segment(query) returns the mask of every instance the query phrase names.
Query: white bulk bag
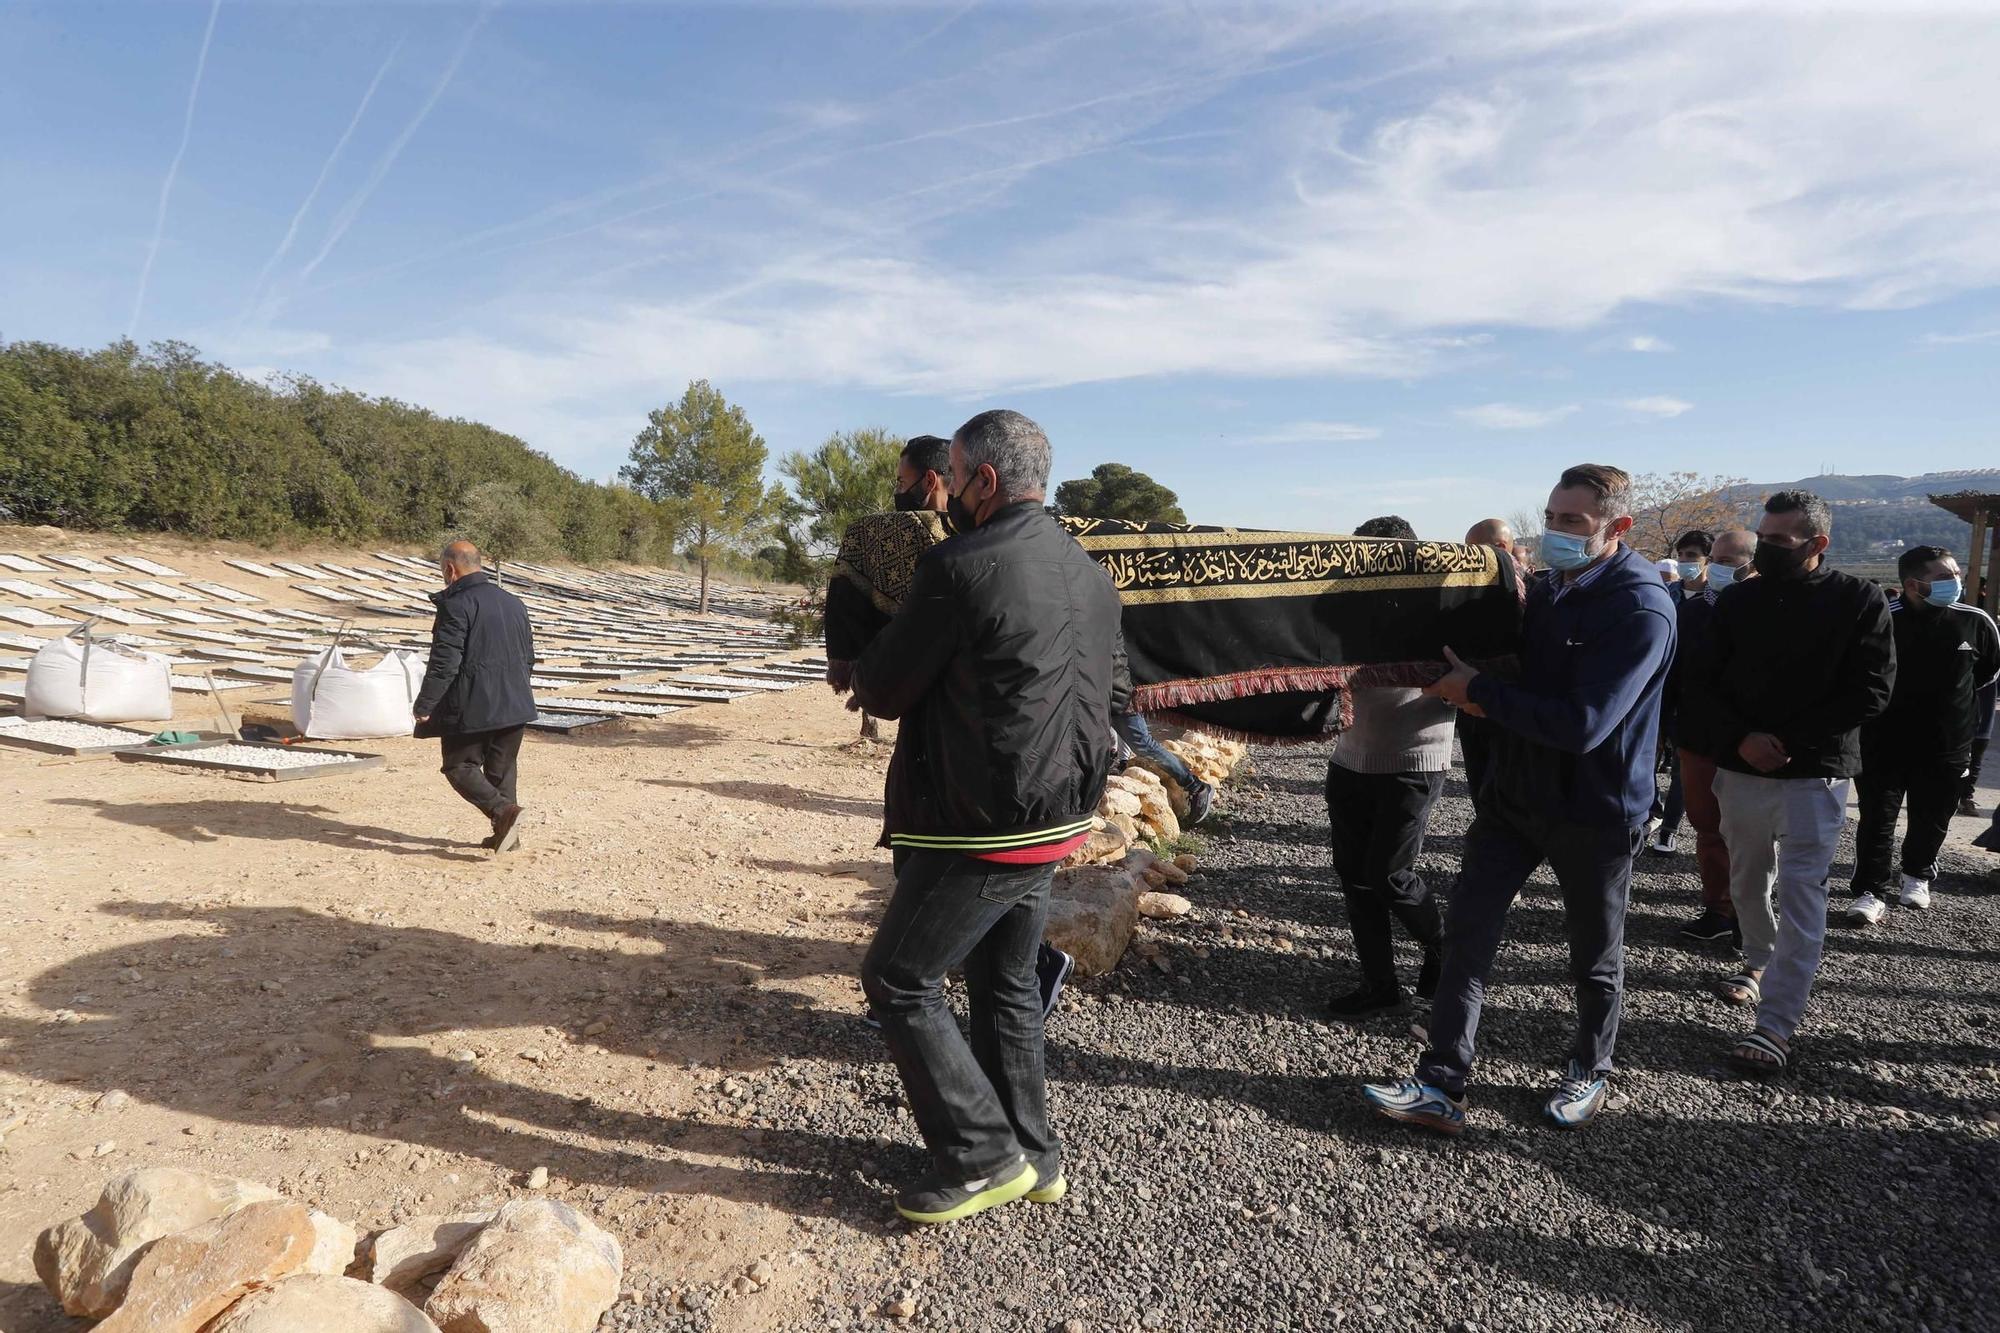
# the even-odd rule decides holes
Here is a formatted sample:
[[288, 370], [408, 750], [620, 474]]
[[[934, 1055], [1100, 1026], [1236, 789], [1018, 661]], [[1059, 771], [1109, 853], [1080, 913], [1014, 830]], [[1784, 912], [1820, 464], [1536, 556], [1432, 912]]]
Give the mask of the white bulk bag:
[[173, 710], [170, 662], [166, 657], [93, 637], [86, 630], [54, 641], [39, 649], [31, 659], [26, 680], [25, 711], [30, 717], [75, 719], [104, 723], [171, 720]]
[[294, 671], [292, 691], [292, 716], [295, 727], [305, 737], [325, 739], [356, 739], [411, 735], [414, 724], [412, 707], [425, 673], [425, 662], [415, 654], [399, 650], [385, 653], [377, 664], [364, 670], [348, 666], [337, 644], [302, 662]]

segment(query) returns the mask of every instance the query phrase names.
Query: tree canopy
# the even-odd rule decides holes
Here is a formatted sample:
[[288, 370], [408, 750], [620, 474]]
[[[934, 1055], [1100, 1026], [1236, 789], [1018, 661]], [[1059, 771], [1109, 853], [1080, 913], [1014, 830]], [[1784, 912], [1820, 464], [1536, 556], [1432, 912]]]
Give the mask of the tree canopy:
[[881, 427], [866, 427], [834, 433], [813, 452], [792, 451], [780, 458], [779, 471], [792, 483], [793, 492], [784, 499], [780, 537], [785, 577], [812, 586], [822, 580], [846, 528], [858, 518], [890, 509], [893, 504], [895, 475], [904, 440]]
[[1187, 519], [1174, 492], [1145, 474], [1121, 463], [1106, 463], [1096, 466], [1089, 477], [1059, 483], [1054, 500], [1059, 513], [1066, 516], [1150, 522], [1186, 523]]
[[710, 566], [719, 556], [742, 549], [765, 531], [781, 515], [784, 497], [777, 487], [767, 491], [761, 477], [769, 451], [741, 408], [732, 404], [706, 380], [692, 380], [679, 401], [650, 412], [647, 427], [636, 436], [620, 476], [640, 495], [659, 504], [700, 568], [700, 610], [708, 610]]
[[209, 538], [277, 543], [383, 541], [429, 545], [445, 534], [466, 535], [497, 554], [658, 563], [672, 555], [673, 533], [660, 506], [625, 488], [588, 483], [514, 437], [475, 422], [447, 418], [393, 399], [373, 398], [295, 376], [259, 383], [211, 362], [185, 343], [138, 344], [124, 340], [92, 352], [37, 342], [0, 343], [0, 516], [88, 529], [171, 531]]

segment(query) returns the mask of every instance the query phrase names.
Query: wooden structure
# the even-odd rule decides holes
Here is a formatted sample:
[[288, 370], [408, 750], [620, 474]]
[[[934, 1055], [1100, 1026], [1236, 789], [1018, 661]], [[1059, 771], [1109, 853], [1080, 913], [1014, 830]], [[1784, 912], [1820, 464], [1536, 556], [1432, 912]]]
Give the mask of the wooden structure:
[[2000, 615], [2000, 494], [1965, 492], [1929, 496], [1930, 502], [1971, 523], [1972, 536], [1964, 566], [1965, 600], [1980, 606], [1991, 614]]

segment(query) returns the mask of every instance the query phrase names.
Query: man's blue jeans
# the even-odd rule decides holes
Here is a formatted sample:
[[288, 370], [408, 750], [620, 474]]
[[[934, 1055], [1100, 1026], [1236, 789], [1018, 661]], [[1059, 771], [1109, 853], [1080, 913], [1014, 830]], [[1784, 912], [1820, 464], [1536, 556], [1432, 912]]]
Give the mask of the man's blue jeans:
[[[987, 862], [952, 852], [917, 850], [900, 854], [896, 889], [862, 965], [862, 983], [909, 1095], [914, 1118], [941, 1176], [960, 1183], [989, 1175], [1022, 1153], [1034, 1161], [1057, 1146], [1047, 1118], [1042, 1011], [1036, 961], [1046, 921], [1053, 865], [1016, 866]], [[943, 994], [946, 975], [963, 965], [970, 1012], [970, 1041], [961, 1030]]]
[[1114, 714], [1113, 720], [1114, 728], [1134, 754], [1152, 761], [1187, 793], [1205, 785], [1202, 780], [1194, 776], [1180, 760], [1154, 739], [1143, 714], [1135, 713]]

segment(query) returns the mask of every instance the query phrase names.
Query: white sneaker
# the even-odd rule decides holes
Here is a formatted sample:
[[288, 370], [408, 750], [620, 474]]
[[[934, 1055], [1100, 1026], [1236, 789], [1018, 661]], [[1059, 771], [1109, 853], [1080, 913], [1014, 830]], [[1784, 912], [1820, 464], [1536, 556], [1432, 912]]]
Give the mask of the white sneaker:
[[1648, 845], [1653, 852], [1664, 854], [1672, 854], [1676, 849], [1675, 836], [1668, 834], [1656, 834], [1650, 841]]
[[1864, 892], [1855, 898], [1848, 908], [1847, 915], [1850, 922], [1859, 925], [1875, 925], [1880, 923], [1885, 915], [1887, 904], [1871, 892]]
[[1904, 874], [1901, 879], [1898, 901], [1904, 907], [1927, 909], [1931, 906], [1930, 883]]

